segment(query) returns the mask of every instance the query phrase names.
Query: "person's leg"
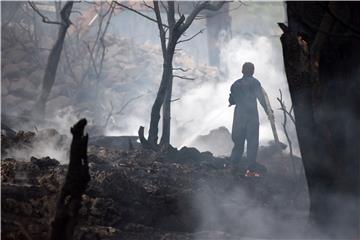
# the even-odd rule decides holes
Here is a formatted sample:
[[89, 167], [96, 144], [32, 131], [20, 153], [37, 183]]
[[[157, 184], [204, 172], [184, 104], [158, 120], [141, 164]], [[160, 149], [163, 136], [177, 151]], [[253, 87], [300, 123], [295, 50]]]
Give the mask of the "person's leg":
[[243, 125], [242, 127], [239, 126], [238, 128], [234, 129], [232, 133], [232, 137], [234, 144], [234, 146], [232, 150], [231, 157], [230, 156], [231, 161], [234, 165], [238, 165], [241, 159], [244, 152], [244, 146], [246, 134], [246, 129]]
[[259, 123], [256, 121], [252, 121], [254, 122], [249, 122], [246, 133], [247, 147], [247, 156], [248, 168], [253, 171], [256, 166], [256, 161], [258, 148], [259, 142]]

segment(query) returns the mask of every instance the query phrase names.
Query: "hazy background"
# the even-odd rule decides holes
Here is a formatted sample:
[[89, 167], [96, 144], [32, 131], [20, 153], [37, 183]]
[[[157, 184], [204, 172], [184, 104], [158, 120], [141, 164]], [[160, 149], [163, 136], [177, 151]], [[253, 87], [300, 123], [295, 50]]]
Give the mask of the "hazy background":
[[[282, 90], [286, 104], [290, 109], [291, 103], [284, 71], [281, 45], [279, 39], [281, 32], [276, 23], [285, 21], [284, 5], [280, 2], [247, 2], [241, 6], [237, 3], [230, 3], [230, 14], [232, 18], [232, 34], [229, 41], [224, 42], [219, 39], [219, 44], [221, 48], [221, 64], [220, 68], [225, 70], [228, 74], [222, 74], [215, 69], [207, 69], [206, 79], [197, 79], [193, 82], [189, 82], [175, 78], [174, 82], [173, 99], [181, 98], [172, 104], [172, 127], [171, 142], [178, 147], [185, 145], [196, 145], [195, 138], [199, 135], [208, 134], [210, 130], [223, 126], [231, 130], [233, 113], [233, 107], [228, 108], [228, 97], [230, 86], [234, 81], [242, 76], [241, 67], [244, 62], [250, 61], [255, 64], [255, 77], [259, 79], [268, 94], [275, 113], [280, 139], [286, 141], [280, 124], [282, 120], [282, 113], [276, 109], [280, 106], [276, 98], [280, 96], [278, 89]], [[159, 48], [158, 27], [140, 16], [127, 12], [115, 18], [117, 23], [110, 25], [114, 32], [122, 36], [131, 38], [135, 43], [142, 44], [147, 43]], [[203, 34], [199, 35], [191, 41], [181, 45], [181, 48], [190, 59], [179, 53], [175, 56], [175, 62], [195, 69], [198, 65], [206, 65], [208, 61], [206, 30]], [[150, 107], [153, 101], [144, 101], [135, 104], [141, 113], [134, 113], [127, 122], [128, 126], [125, 131], [115, 132], [110, 131], [109, 134], [136, 134], [139, 125], [149, 126]], [[269, 122], [263, 110], [259, 106], [260, 120], [260, 140], [263, 145], [273, 138]], [[205, 20], [198, 20], [190, 27], [188, 35], [190, 36], [205, 27]], [[289, 123], [289, 129], [292, 138], [296, 143], [296, 134], [293, 126]], [[161, 72], [150, 71], [149, 74], [159, 81], [161, 77]], [[154, 100], [158, 85], [149, 88]], [[156, 60], [159, 67], [161, 59]], [[132, 21], [123, 21], [129, 17]]]
[[[218, 40], [221, 52], [220, 68], [209, 66], [206, 31], [190, 41], [180, 45], [174, 60], [174, 66], [189, 69], [188, 73], [175, 72], [175, 74], [195, 77], [193, 82], [174, 77], [173, 92], [173, 99], [180, 99], [172, 103], [172, 121], [171, 142], [175, 147], [188, 146], [196, 146], [203, 151], [211, 149], [198, 143], [195, 139], [200, 135], [206, 135], [212, 130], [223, 126], [231, 131], [234, 107], [228, 107], [228, 97], [231, 84], [241, 76], [241, 65], [248, 60], [255, 64], [255, 74], [268, 94], [275, 116], [280, 140], [286, 143], [281, 124], [282, 120], [282, 113], [276, 109], [280, 106], [275, 98], [279, 96], [278, 89], [282, 90], [286, 104], [290, 109], [291, 103], [284, 71], [280, 41], [280, 31], [276, 23], [285, 21], [284, 5], [280, 2], [246, 2], [242, 3], [230, 3], [230, 14], [232, 19], [231, 36], [221, 36]], [[149, 125], [151, 107], [158, 89], [162, 72], [162, 59], [157, 25], [127, 10], [116, 10], [105, 37], [106, 49], [103, 70], [98, 84], [89, 74], [81, 86], [70, 77], [68, 63], [63, 53], [54, 87], [50, 95], [46, 113], [50, 123], [36, 126], [37, 128], [54, 127], [62, 134], [69, 134], [69, 126], [81, 117], [86, 117], [95, 128], [105, 130], [92, 132], [92, 135], [102, 134], [111, 135], [136, 135], [140, 125], [145, 126], [146, 133]], [[41, 82], [48, 54], [56, 36], [57, 26], [42, 23], [40, 18], [34, 14], [33, 19], [43, 34], [39, 37], [36, 49], [31, 47], [26, 51], [19, 53], [24, 35], [19, 34], [17, 40], [9, 41], [16, 47], [10, 48], [3, 44], [2, 64], [5, 70], [2, 76], [2, 114], [14, 116], [28, 115], [41, 88]], [[90, 61], [86, 52], [76, 52], [79, 47], [75, 43], [82, 46], [93, 39], [97, 29], [98, 17], [93, 22], [86, 33], [82, 33], [80, 41], [76, 42], [74, 29], [70, 29], [63, 49], [70, 55], [76, 51], [71, 62], [73, 73], [80, 75], [82, 70], [78, 63]], [[259, 104], [260, 122], [260, 141], [263, 145], [273, 138], [269, 122]], [[206, 21], [202, 19], [194, 22], [187, 32], [187, 37], [206, 27]], [[290, 122], [288, 126], [297, 155], [298, 153], [295, 129]], [[84, 17], [73, 13], [71, 18], [75, 26], [81, 26]], [[74, 9], [79, 11], [87, 7], [85, 3], [75, 3]], [[22, 11], [33, 15], [33, 11], [25, 4]], [[26, 126], [22, 125], [21, 129], [34, 130], [34, 123]], [[2, 34], [2, 43], [6, 42], [7, 34]], [[35, 50], [39, 64], [33, 61]], [[104, 123], [108, 117], [109, 121], [105, 129]], [[12, 71], [16, 72], [16, 76], [11, 75]], [[146, 14], [153, 16], [152, 12]]]
[[[55, 41], [58, 26], [42, 23], [40, 19], [24, 1], [20, 11], [13, 16], [8, 16], [2, 12], [2, 45], [1, 114], [9, 119], [7, 123], [16, 130], [27, 130], [40, 132], [45, 128], [54, 128], [61, 134], [70, 136], [69, 128], [80, 118], [86, 117], [89, 122], [87, 129], [91, 136], [104, 134], [109, 136], [130, 135], [137, 135], [139, 126], [145, 126], [146, 134], [149, 128], [150, 112], [160, 83], [162, 72], [162, 56], [157, 25], [131, 12], [116, 10], [104, 39], [106, 49], [102, 72], [98, 80], [91, 69], [81, 83], [80, 79], [89, 64], [89, 55], [84, 45], [92, 43], [96, 35], [99, 17], [89, 24], [96, 11], [86, 11], [82, 15], [74, 13], [93, 7], [85, 2], [75, 3], [74, 12], [71, 17], [73, 24], [66, 37], [64, 49], [54, 85], [46, 109], [46, 121], [42, 123], [27, 121], [22, 125], [7, 116], [25, 118], [29, 117], [37, 97], [40, 93], [43, 75], [49, 51]], [[276, 23], [285, 21], [284, 5], [280, 2], [247, 2], [243, 4], [230, 2], [231, 28], [231, 35], [223, 35], [216, 41], [220, 49], [220, 67], [208, 65], [208, 51], [206, 30], [191, 41], [181, 44], [175, 56], [173, 66], [189, 69], [186, 73], [175, 72], [175, 74], [195, 78], [193, 82], [174, 77], [173, 90], [173, 99], [179, 99], [172, 103], [171, 136], [171, 144], [176, 147], [189, 146], [196, 146], [202, 151], [210, 151], [217, 155], [229, 155], [232, 143], [230, 137], [234, 107], [228, 107], [229, 90], [233, 82], [242, 77], [241, 68], [244, 62], [253, 62], [255, 66], [255, 76], [267, 92], [274, 112], [280, 140], [287, 144], [281, 125], [283, 119], [276, 99], [281, 88], [286, 105], [290, 109], [291, 103], [285, 76], [280, 41], [280, 30]], [[263, 236], [290, 235], [294, 231], [301, 234], [306, 224], [308, 200], [306, 195], [299, 212], [295, 211], [288, 216], [295, 216], [297, 221], [293, 222], [262, 205], [253, 205], [252, 198], [240, 187], [227, 191], [227, 196], [211, 191], [213, 183], [204, 183], [205, 190], [196, 195], [193, 204], [201, 206], [201, 216], [204, 226], [214, 226], [220, 229], [224, 229], [229, 226], [248, 236]], [[27, 160], [32, 156], [39, 157], [50, 156], [64, 163], [68, 162], [69, 137], [66, 141], [60, 135], [58, 139], [49, 140], [45, 137], [36, 142], [32, 148], [16, 150], [7, 153], [9, 157]], [[260, 144], [265, 145], [273, 138], [270, 125], [266, 115], [259, 104], [260, 122]], [[206, 27], [205, 19], [193, 22], [187, 33], [188, 37]], [[222, 134], [211, 135], [214, 141], [209, 141], [207, 145], [200, 142], [198, 137], [220, 127]], [[288, 127], [295, 151], [299, 155], [295, 129], [290, 121]], [[35, 39], [31, 34], [32, 28], [31, 22], [35, 23], [38, 33]], [[19, 25], [5, 24], [9, 19], [18, 20]], [[48, 16], [55, 20], [55, 15], [50, 12]], [[24, 29], [29, 28], [29, 34], [24, 34]], [[79, 33], [76, 29], [81, 27], [85, 29]], [[273, 195], [275, 203], [279, 195]], [[283, 161], [277, 165], [287, 165]], [[291, 211], [297, 207], [289, 206]], [[153, 16], [152, 12], [146, 13]]]

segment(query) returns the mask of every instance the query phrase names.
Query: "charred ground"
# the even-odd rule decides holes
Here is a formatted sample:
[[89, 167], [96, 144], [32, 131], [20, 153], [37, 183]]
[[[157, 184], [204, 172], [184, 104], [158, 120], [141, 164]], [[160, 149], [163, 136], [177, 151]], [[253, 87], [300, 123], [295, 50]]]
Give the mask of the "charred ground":
[[[292, 234], [302, 234], [302, 226], [306, 218], [307, 198], [303, 174], [294, 176], [290, 166], [290, 157], [283, 153], [271, 153], [268, 147], [262, 147], [259, 154], [259, 161], [269, 166], [268, 173], [260, 178], [242, 178], [234, 174], [228, 159], [215, 157], [209, 152], [200, 152], [194, 148], [164, 148], [159, 151], [145, 150], [138, 146], [131, 150], [104, 146], [89, 144], [88, 158], [91, 180], [85, 193], [82, 197], [82, 205], [79, 212], [79, 220], [75, 230], [75, 239], [230, 239], [242, 237], [264, 237], [275, 236], [288, 237]], [[46, 239], [50, 230], [50, 223], [54, 214], [58, 195], [65, 178], [68, 166], [48, 157], [40, 158], [31, 157], [28, 162], [10, 158], [2, 159], [2, 239]], [[11, 147], [21, 148], [30, 144], [35, 137], [36, 133], [23, 133], [7, 134], [3, 130], [2, 139], [4, 153], [10, 149], [5, 143], [12, 142]], [[298, 161], [298, 171], [301, 165]]]

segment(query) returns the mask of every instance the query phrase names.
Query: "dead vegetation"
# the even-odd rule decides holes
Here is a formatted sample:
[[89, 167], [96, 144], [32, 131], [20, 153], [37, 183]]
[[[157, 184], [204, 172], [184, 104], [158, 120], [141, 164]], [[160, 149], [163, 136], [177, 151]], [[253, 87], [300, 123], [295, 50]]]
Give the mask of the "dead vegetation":
[[[281, 159], [267, 147], [261, 147], [259, 154], [260, 162], [273, 166], [263, 178], [247, 179], [232, 174], [229, 159], [215, 157], [209, 152], [200, 153], [197, 149], [185, 147], [181, 149], [165, 148], [158, 152], [137, 147], [131, 150], [107, 147], [98, 141], [96, 145], [90, 144], [88, 150], [88, 163], [91, 179], [81, 199], [77, 224], [74, 230], [74, 239], [108, 239], [122, 237], [129, 239], [184, 239], [200, 236], [210, 239], [229, 239], [241, 236], [246, 230], [246, 221], [234, 221], [240, 216], [247, 220], [247, 210], [260, 211], [265, 208], [277, 217], [288, 216], [289, 211], [304, 212], [306, 208], [306, 189], [302, 188], [296, 200], [289, 197], [294, 188], [291, 168], [284, 168], [284, 161], [291, 161], [286, 155]], [[57, 199], [66, 177], [67, 168], [72, 165], [64, 165], [52, 158], [32, 158], [30, 162], [7, 158], [2, 160], [2, 239], [16, 239], [30, 237], [29, 239], [46, 239], [50, 230], [50, 223], [55, 213]], [[276, 233], [270, 227], [252, 234], [261, 237]], [[236, 217], [229, 213], [229, 209], [236, 213]], [[205, 217], [208, 210], [211, 217]], [[81, 175], [75, 173], [75, 177], [81, 177]], [[2, 142], [7, 139], [2, 135]], [[305, 186], [304, 182], [298, 185]], [[78, 197], [82, 191], [78, 191]]]

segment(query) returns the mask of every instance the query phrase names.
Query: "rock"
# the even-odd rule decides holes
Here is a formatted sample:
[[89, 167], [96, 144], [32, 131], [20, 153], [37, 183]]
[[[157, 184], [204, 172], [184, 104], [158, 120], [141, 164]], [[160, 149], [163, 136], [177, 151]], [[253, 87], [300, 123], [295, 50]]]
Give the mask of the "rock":
[[49, 157], [42, 158], [40, 159], [33, 157], [31, 157], [30, 160], [31, 163], [34, 164], [40, 168], [40, 169], [45, 168], [52, 167], [56, 166], [60, 164], [57, 160], [53, 159], [52, 159]]
[[229, 156], [231, 152], [233, 146], [233, 142], [231, 138], [231, 134], [229, 130], [225, 127], [220, 127], [218, 128], [210, 131], [210, 133], [206, 135], [201, 135], [196, 138], [191, 144], [203, 151], [211, 150], [215, 155], [220, 156]]
[[136, 148], [136, 149], [140, 148], [140, 143], [137, 142], [138, 138], [137, 136], [97, 136], [93, 137], [90, 137], [89, 143], [91, 144], [99, 147], [112, 148], [120, 150], [129, 150], [132, 148]]
[[17, 160], [8, 158], [6, 159], [2, 159], [1, 162], [1, 167], [2, 165], [1, 172], [1, 177], [2, 183], [11, 182], [13, 182], [15, 178], [16, 161]]
[[21, 143], [31, 143], [35, 136], [35, 133], [30, 131], [21, 131], [17, 132], [15, 137], [16, 141], [16, 142]]
[[7, 149], [11, 147], [11, 146], [15, 144], [16, 138], [16, 132], [10, 128], [6, 125], [2, 123], [1, 126], [1, 149], [2, 155], [5, 151], [5, 149]]

